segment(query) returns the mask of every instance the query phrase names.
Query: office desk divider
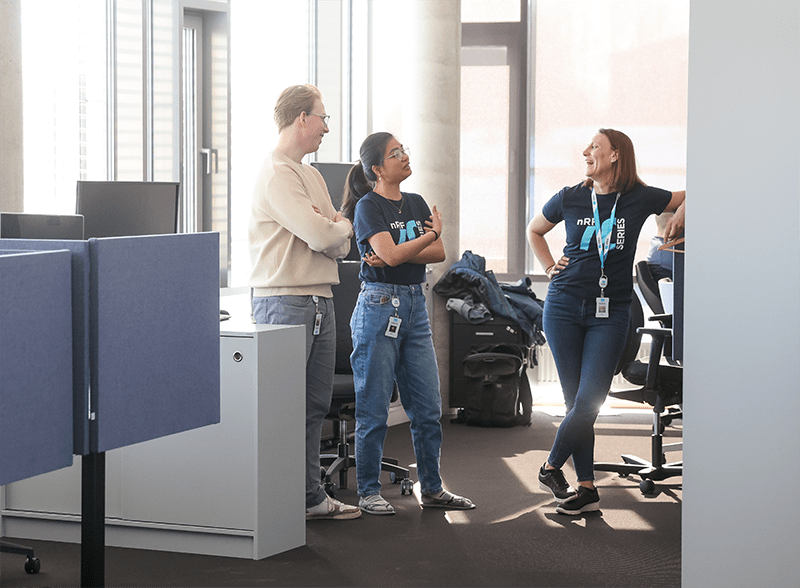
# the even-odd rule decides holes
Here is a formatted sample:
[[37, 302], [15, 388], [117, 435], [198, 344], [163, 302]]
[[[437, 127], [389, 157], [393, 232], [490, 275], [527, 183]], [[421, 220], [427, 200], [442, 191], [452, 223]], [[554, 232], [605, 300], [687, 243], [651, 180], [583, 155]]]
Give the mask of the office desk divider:
[[78, 455], [109, 450], [219, 422], [219, 290], [217, 265], [219, 242], [217, 233], [185, 234], [91, 239], [87, 241], [0, 239], [0, 250], [45, 251], [69, 250], [71, 254], [74, 407], [73, 452]]
[[0, 485], [70, 466], [73, 462], [72, 439], [73, 434], [72, 321], [70, 278], [70, 255], [68, 251], [37, 252], [0, 251]]
[[40, 240], [0, 239], [0, 249], [26, 252], [39, 251], [68, 250], [71, 254], [72, 342], [72, 354], [73, 444], [72, 454], [81, 455], [89, 454], [89, 423], [88, 416], [89, 366], [88, 341], [89, 325], [89, 242], [70, 240]]
[[98, 429], [92, 451], [102, 452], [220, 422], [219, 282], [218, 267], [219, 236], [216, 232], [183, 235], [90, 239], [91, 311], [90, 348], [92, 407], [98, 417], [91, 423]]
[[[72, 394], [68, 413], [60, 412], [56, 429], [73, 431], [54, 448], [63, 456], [84, 455], [82, 546], [89, 546], [87, 558], [82, 551], [82, 585], [103, 585], [103, 548], [105, 451], [111, 450], [220, 422], [219, 279], [218, 275], [219, 233], [188, 234], [102, 238], [79, 241], [0, 239], [0, 250], [14, 250], [19, 254], [0, 256], [3, 300], [19, 300], [18, 281], [29, 286], [31, 300], [39, 301], [24, 313], [35, 317], [58, 302], [73, 306], [58, 334], [49, 336], [46, 329], [31, 328], [29, 347], [35, 353], [52, 338], [73, 352], [57, 360], [73, 369], [59, 379], [62, 386], [65, 377]], [[58, 387], [50, 388], [37, 380], [42, 369], [28, 361], [24, 370], [13, 364], [26, 349], [9, 350], [17, 342], [6, 335], [4, 324], [0, 350], [0, 374], [3, 396], [24, 394], [25, 389], [38, 387], [45, 403], [51, 402]], [[40, 427], [29, 427], [12, 438], [3, 431], [3, 457], [23, 450], [30, 439], [43, 436]], [[42, 269], [30, 279], [20, 280], [39, 266], [38, 259], [60, 259], [62, 283], [50, 285]], [[20, 313], [7, 313], [1, 316], [17, 321], [9, 330], [20, 331], [26, 317]], [[42, 355], [39, 365], [51, 370], [55, 359]], [[33, 471], [32, 475], [71, 465], [69, 460], [48, 470]], [[15, 377], [6, 385], [7, 372]]]

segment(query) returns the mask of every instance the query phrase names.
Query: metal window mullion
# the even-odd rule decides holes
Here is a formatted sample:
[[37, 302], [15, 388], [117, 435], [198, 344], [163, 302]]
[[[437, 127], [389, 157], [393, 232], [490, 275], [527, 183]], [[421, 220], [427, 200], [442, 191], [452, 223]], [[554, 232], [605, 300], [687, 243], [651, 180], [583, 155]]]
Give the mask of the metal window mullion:
[[186, 155], [189, 161], [184, 161], [183, 171], [184, 181], [182, 201], [183, 205], [182, 232], [194, 232], [196, 228], [197, 209], [196, 196], [197, 190], [195, 173], [199, 147], [196, 141], [196, 88], [195, 84], [197, 63], [196, 54], [196, 33], [194, 28], [184, 26], [183, 31], [183, 94], [185, 98], [183, 122], [183, 138]]
[[[526, 150], [524, 160], [523, 176], [525, 180], [525, 190], [523, 194], [525, 201], [524, 212], [526, 220], [532, 216], [531, 203], [534, 192], [533, 155], [536, 141], [535, 130], [535, 115], [536, 111], [535, 96], [535, 81], [536, 71], [535, 67], [536, 49], [535, 41], [537, 8], [536, 0], [528, 0], [527, 7], [527, 16], [524, 20], [528, 25], [524, 32], [526, 41], [526, 73], [528, 77], [525, 92], [525, 101], [527, 117], [525, 123], [526, 139], [523, 143]], [[532, 249], [525, 247], [525, 253], [522, 257], [524, 273], [535, 273]]]
[[106, 126], [107, 145], [106, 154], [107, 160], [106, 178], [110, 181], [116, 180], [118, 175], [117, 158], [117, 120], [116, 37], [117, 33], [116, 0], [106, 0], [106, 96]]
[[309, 51], [308, 78], [311, 84], [318, 86], [317, 67], [318, 61], [317, 57], [318, 45], [318, 15], [317, 4], [318, 0], [309, 0]]
[[344, 15], [343, 20], [344, 25], [342, 33], [344, 45], [343, 57], [347, 60], [343, 63], [342, 73], [343, 77], [341, 90], [342, 102], [342, 144], [341, 161], [347, 161], [351, 156], [353, 127], [352, 122], [353, 115], [352, 108], [353, 78], [353, 0], [346, 0], [343, 4]]
[[371, 80], [374, 79], [372, 70], [373, 66], [372, 52], [373, 40], [373, 28], [372, 24], [373, 16], [373, 0], [367, 0], [367, 23], [366, 58], [367, 62], [366, 67], [368, 82], [366, 85], [367, 125], [366, 131], [369, 135], [373, 132], [373, 116], [372, 99], [373, 93]]
[[[309, 29], [309, 48], [308, 79], [311, 84], [318, 87], [317, 67], [318, 63], [317, 53], [318, 49], [318, 15], [317, 2], [320, 0], [309, 0], [309, 19], [308, 23]], [[318, 154], [314, 153], [306, 157], [313, 158], [315, 162]]]
[[152, 0], [145, 0], [142, 4], [142, 34], [143, 43], [142, 47], [143, 67], [142, 92], [143, 136], [143, 180], [152, 182], [154, 174], [154, 158], [153, 107], [153, 5]]

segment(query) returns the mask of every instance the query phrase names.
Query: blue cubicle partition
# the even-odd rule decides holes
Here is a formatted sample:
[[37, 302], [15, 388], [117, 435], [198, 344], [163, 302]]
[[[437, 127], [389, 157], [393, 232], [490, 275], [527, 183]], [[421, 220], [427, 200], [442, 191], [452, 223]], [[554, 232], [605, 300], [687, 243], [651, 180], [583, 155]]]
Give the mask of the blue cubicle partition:
[[23, 251], [42, 251], [65, 250], [71, 252], [71, 275], [73, 362], [73, 445], [72, 452], [77, 455], [89, 454], [89, 422], [88, 418], [89, 408], [89, 356], [87, 343], [89, 331], [89, 241], [63, 240], [42, 240], [0, 239], [0, 249]]
[[91, 311], [90, 349], [92, 369], [92, 397], [96, 410], [97, 444], [91, 451], [105, 451], [220, 422], [219, 270], [219, 233], [194, 234], [90, 239]]
[[71, 254], [72, 264], [74, 403], [73, 452], [80, 455], [106, 451], [219, 422], [220, 408], [218, 233], [187, 234], [91, 239], [87, 241], [0, 239], [0, 249], [47, 251], [67, 249]]
[[0, 251], [0, 486], [5, 484], [72, 465], [73, 417], [73, 378], [71, 268], [70, 251], [43, 252]]

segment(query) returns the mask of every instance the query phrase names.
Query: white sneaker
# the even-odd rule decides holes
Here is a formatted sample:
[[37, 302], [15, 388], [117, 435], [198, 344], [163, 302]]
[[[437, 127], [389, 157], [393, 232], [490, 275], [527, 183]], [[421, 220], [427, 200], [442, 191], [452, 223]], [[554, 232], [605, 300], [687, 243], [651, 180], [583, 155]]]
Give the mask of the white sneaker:
[[313, 507], [306, 509], [306, 520], [319, 519], [334, 519], [339, 520], [360, 518], [361, 511], [357, 506], [347, 505], [334, 499], [326, 494], [325, 500]]

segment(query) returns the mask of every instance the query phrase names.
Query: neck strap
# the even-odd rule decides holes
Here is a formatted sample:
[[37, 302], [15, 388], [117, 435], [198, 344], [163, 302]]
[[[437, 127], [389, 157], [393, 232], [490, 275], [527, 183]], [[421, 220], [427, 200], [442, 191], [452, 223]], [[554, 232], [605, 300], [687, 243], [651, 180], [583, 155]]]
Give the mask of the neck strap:
[[621, 193], [618, 192], [608, 220], [608, 231], [603, 236], [603, 231], [600, 219], [596, 193], [593, 186], [591, 194], [595, 228], [595, 234], [597, 243], [598, 253], [600, 258], [601, 270], [604, 275], [604, 263], [609, 251], [611, 247], [611, 237], [614, 230], [616, 209]]

